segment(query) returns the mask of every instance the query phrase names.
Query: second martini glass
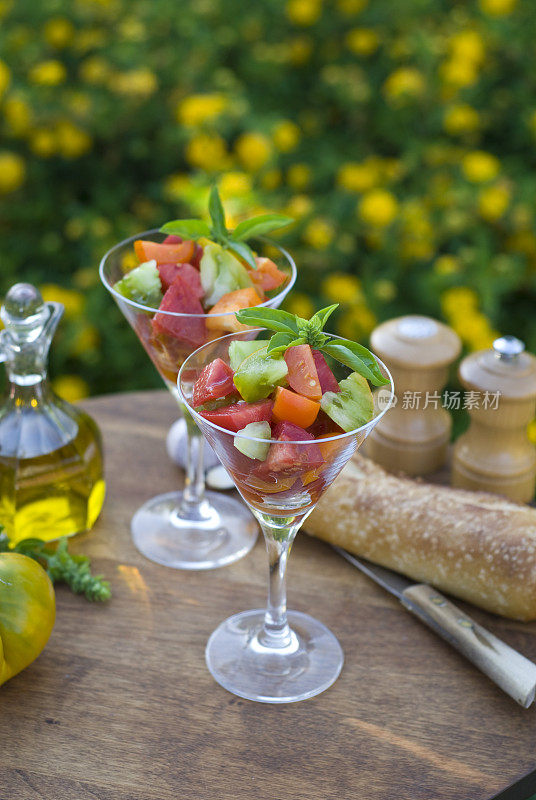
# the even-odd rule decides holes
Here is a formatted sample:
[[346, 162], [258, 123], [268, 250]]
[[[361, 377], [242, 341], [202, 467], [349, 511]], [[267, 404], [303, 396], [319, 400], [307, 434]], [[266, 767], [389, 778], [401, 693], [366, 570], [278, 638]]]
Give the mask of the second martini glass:
[[[234, 334], [204, 345], [187, 359], [179, 374], [179, 390], [182, 398], [234, 481], [241, 495], [259, 522], [264, 534], [269, 562], [269, 586], [267, 609], [239, 612], [223, 622], [210, 637], [206, 651], [207, 666], [217, 682], [229, 691], [241, 697], [267, 703], [289, 703], [309, 698], [327, 689], [338, 678], [343, 662], [343, 653], [337, 639], [321, 622], [306, 614], [294, 611], [287, 612], [285, 575], [288, 558], [296, 534], [322, 494], [330, 485], [391, 404], [393, 396], [393, 383], [389, 372], [383, 363], [376, 358], [381, 372], [390, 383], [379, 392], [375, 415], [369, 422], [350, 432], [311, 441], [262, 440], [239, 434], [241, 438], [270, 448], [268, 458], [262, 463], [237, 450], [237, 434], [205, 419], [191, 406], [194, 383], [207, 365], [218, 357], [229, 364], [229, 345], [234, 341], [244, 341], [244, 334]], [[336, 343], [338, 337], [330, 337]]]
[[[232, 563], [245, 555], [254, 545], [258, 530], [255, 520], [243, 505], [233, 498], [205, 490], [203, 462], [203, 437], [188, 411], [183, 407], [188, 432], [184, 491], [163, 494], [152, 498], [137, 510], [131, 522], [132, 537], [138, 550], [149, 559], [169, 567], [193, 570], [210, 569]], [[214, 339], [225, 331], [227, 322], [235, 319], [234, 314], [184, 314], [149, 308], [126, 298], [113, 288], [115, 283], [125, 276], [124, 266], [134, 259], [134, 243], [137, 238], [162, 243], [166, 236], [155, 229], [122, 241], [109, 250], [101, 261], [99, 272], [103, 283], [136, 333], [167, 387], [180, 404], [177, 383], [179, 369], [185, 360], [199, 345], [199, 341]], [[296, 270], [293, 260], [285, 250], [269, 242], [281, 255], [279, 267], [289, 275], [283, 289], [261, 305], [274, 308], [279, 306], [295, 282]], [[173, 318], [173, 325], [168, 326], [169, 333], [156, 333], [151, 322], [157, 312]], [[259, 250], [267, 243], [260, 241]], [[243, 337], [252, 338], [247, 331]]]

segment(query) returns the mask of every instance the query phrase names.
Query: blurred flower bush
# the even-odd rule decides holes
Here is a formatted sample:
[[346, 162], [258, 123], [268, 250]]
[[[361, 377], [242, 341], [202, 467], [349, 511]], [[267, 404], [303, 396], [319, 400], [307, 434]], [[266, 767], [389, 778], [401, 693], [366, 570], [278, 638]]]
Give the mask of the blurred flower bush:
[[97, 279], [100, 256], [117, 240], [175, 217], [204, 211], [209, 183], [218, 180], [231, 219], [264, 209], [283, 210], [297, 220], [281, 238], [297, 258], [300, 279], [287, 307], [303, 315], [334, 300], [342, 304], [333, 326], [343, 335], [365, 339], [378, 321], [410, 311], [442, 317], [457, 330], [469, 351], [488, 346], [497, 332], [518, 334], [536, 351], [536, 77], [530, 61], [536, 25], [531, 0], [405, 0], [393, 6], [392, 0], [264, 0], [248, 5], [238, 0], [186, 0], [174, 6], [157, 0], [0, 0], [0, 177], [1, 293], [17, 280], [36, 281], [47, 298], [63, 301], [66, 312], [52, 357], [57, 389], [73, 400], [85, 394], [160, 385], [152, 367]]

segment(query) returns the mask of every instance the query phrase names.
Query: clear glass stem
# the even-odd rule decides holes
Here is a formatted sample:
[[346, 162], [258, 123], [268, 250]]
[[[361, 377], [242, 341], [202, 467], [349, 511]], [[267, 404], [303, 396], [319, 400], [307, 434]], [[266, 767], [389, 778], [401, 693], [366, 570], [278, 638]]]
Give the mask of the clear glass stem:
[[292, 634], [287, 621], [286, 590], [286, 570], [291, 547], [302, 520], [297, 523], [294, 517], [286, 518], [280, 518], [259, 514], [258, 517], [265, 539], [269, 562], [269, 582], [268, 597], [263, 629], [259, 636], [259, 642], [263, 645], [270, 648], [287, 648], [291, 643]]
[[194, 521], [204, 519], [208, 514], [205, 496], [204, 451], [204, 438], [187, 409], [181, 403], [187, 428], [185, 480], [179, 512], [181, 518]]

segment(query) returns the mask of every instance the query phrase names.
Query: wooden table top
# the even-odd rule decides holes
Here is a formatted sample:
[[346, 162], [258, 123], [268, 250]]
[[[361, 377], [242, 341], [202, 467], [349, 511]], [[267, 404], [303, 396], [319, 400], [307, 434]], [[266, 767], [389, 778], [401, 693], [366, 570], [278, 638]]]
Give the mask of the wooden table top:
[[[108, 605], [94, 605], [58, 586], [56, 627], [40, 659], [0, 689], [0, 800], [350, 800], [486, 800], [535, 767], [536, 708], [523, 710], [464, 659], [399, 606], [398, 602], [354, 569], [324, 544], [300, 533], [296, 541], [289, 566], [289, 606], [319, 618], [337, 635], [345, 653], [345, 665], [338, 681], [327, 692], [301, 703], [279, 706], [258, 704], [234, 697], [214, 682], [204, 663], [204, 644], [221, 620], [237, 611], [264, 606], [267, 577], [266, 553], [261, 539], [246, 559], [210, 572], [179, 572], [148, 562], [137, 552], [130, 538], [129, 523], [134, 510], [149, 497], [178, 487], [183, 473], [167, 459], [164, 435], [178, 413], [172, 397], [161, 391], [99, 397], [83, 404], [101, 425], [106, 447], [108, 492], [104, 510], [94, 530], [72, 542], [71, 548], [92, 556], [94, 567], [112, 581], [113, 597]], [[531, 659], [536, 659], [536, 625], [507, 621], [465, 606], [478, 621]]]

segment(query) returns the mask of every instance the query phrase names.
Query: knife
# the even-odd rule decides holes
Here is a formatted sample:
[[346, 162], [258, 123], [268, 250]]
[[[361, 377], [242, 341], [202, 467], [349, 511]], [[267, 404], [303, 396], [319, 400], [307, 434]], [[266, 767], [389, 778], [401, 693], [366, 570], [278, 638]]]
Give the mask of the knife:
[[399, 599], [403, 606], [455, 648], [490, 678], [504, 691], [524, 708], [528, 708], [534, 700], [536, 687], [536, 665], [481, 626], [431, 586], [426, 584], [416, 584], [398, 573], [356, 557], [340, 547], [333, 546], [337, 552], [374, 581]]

